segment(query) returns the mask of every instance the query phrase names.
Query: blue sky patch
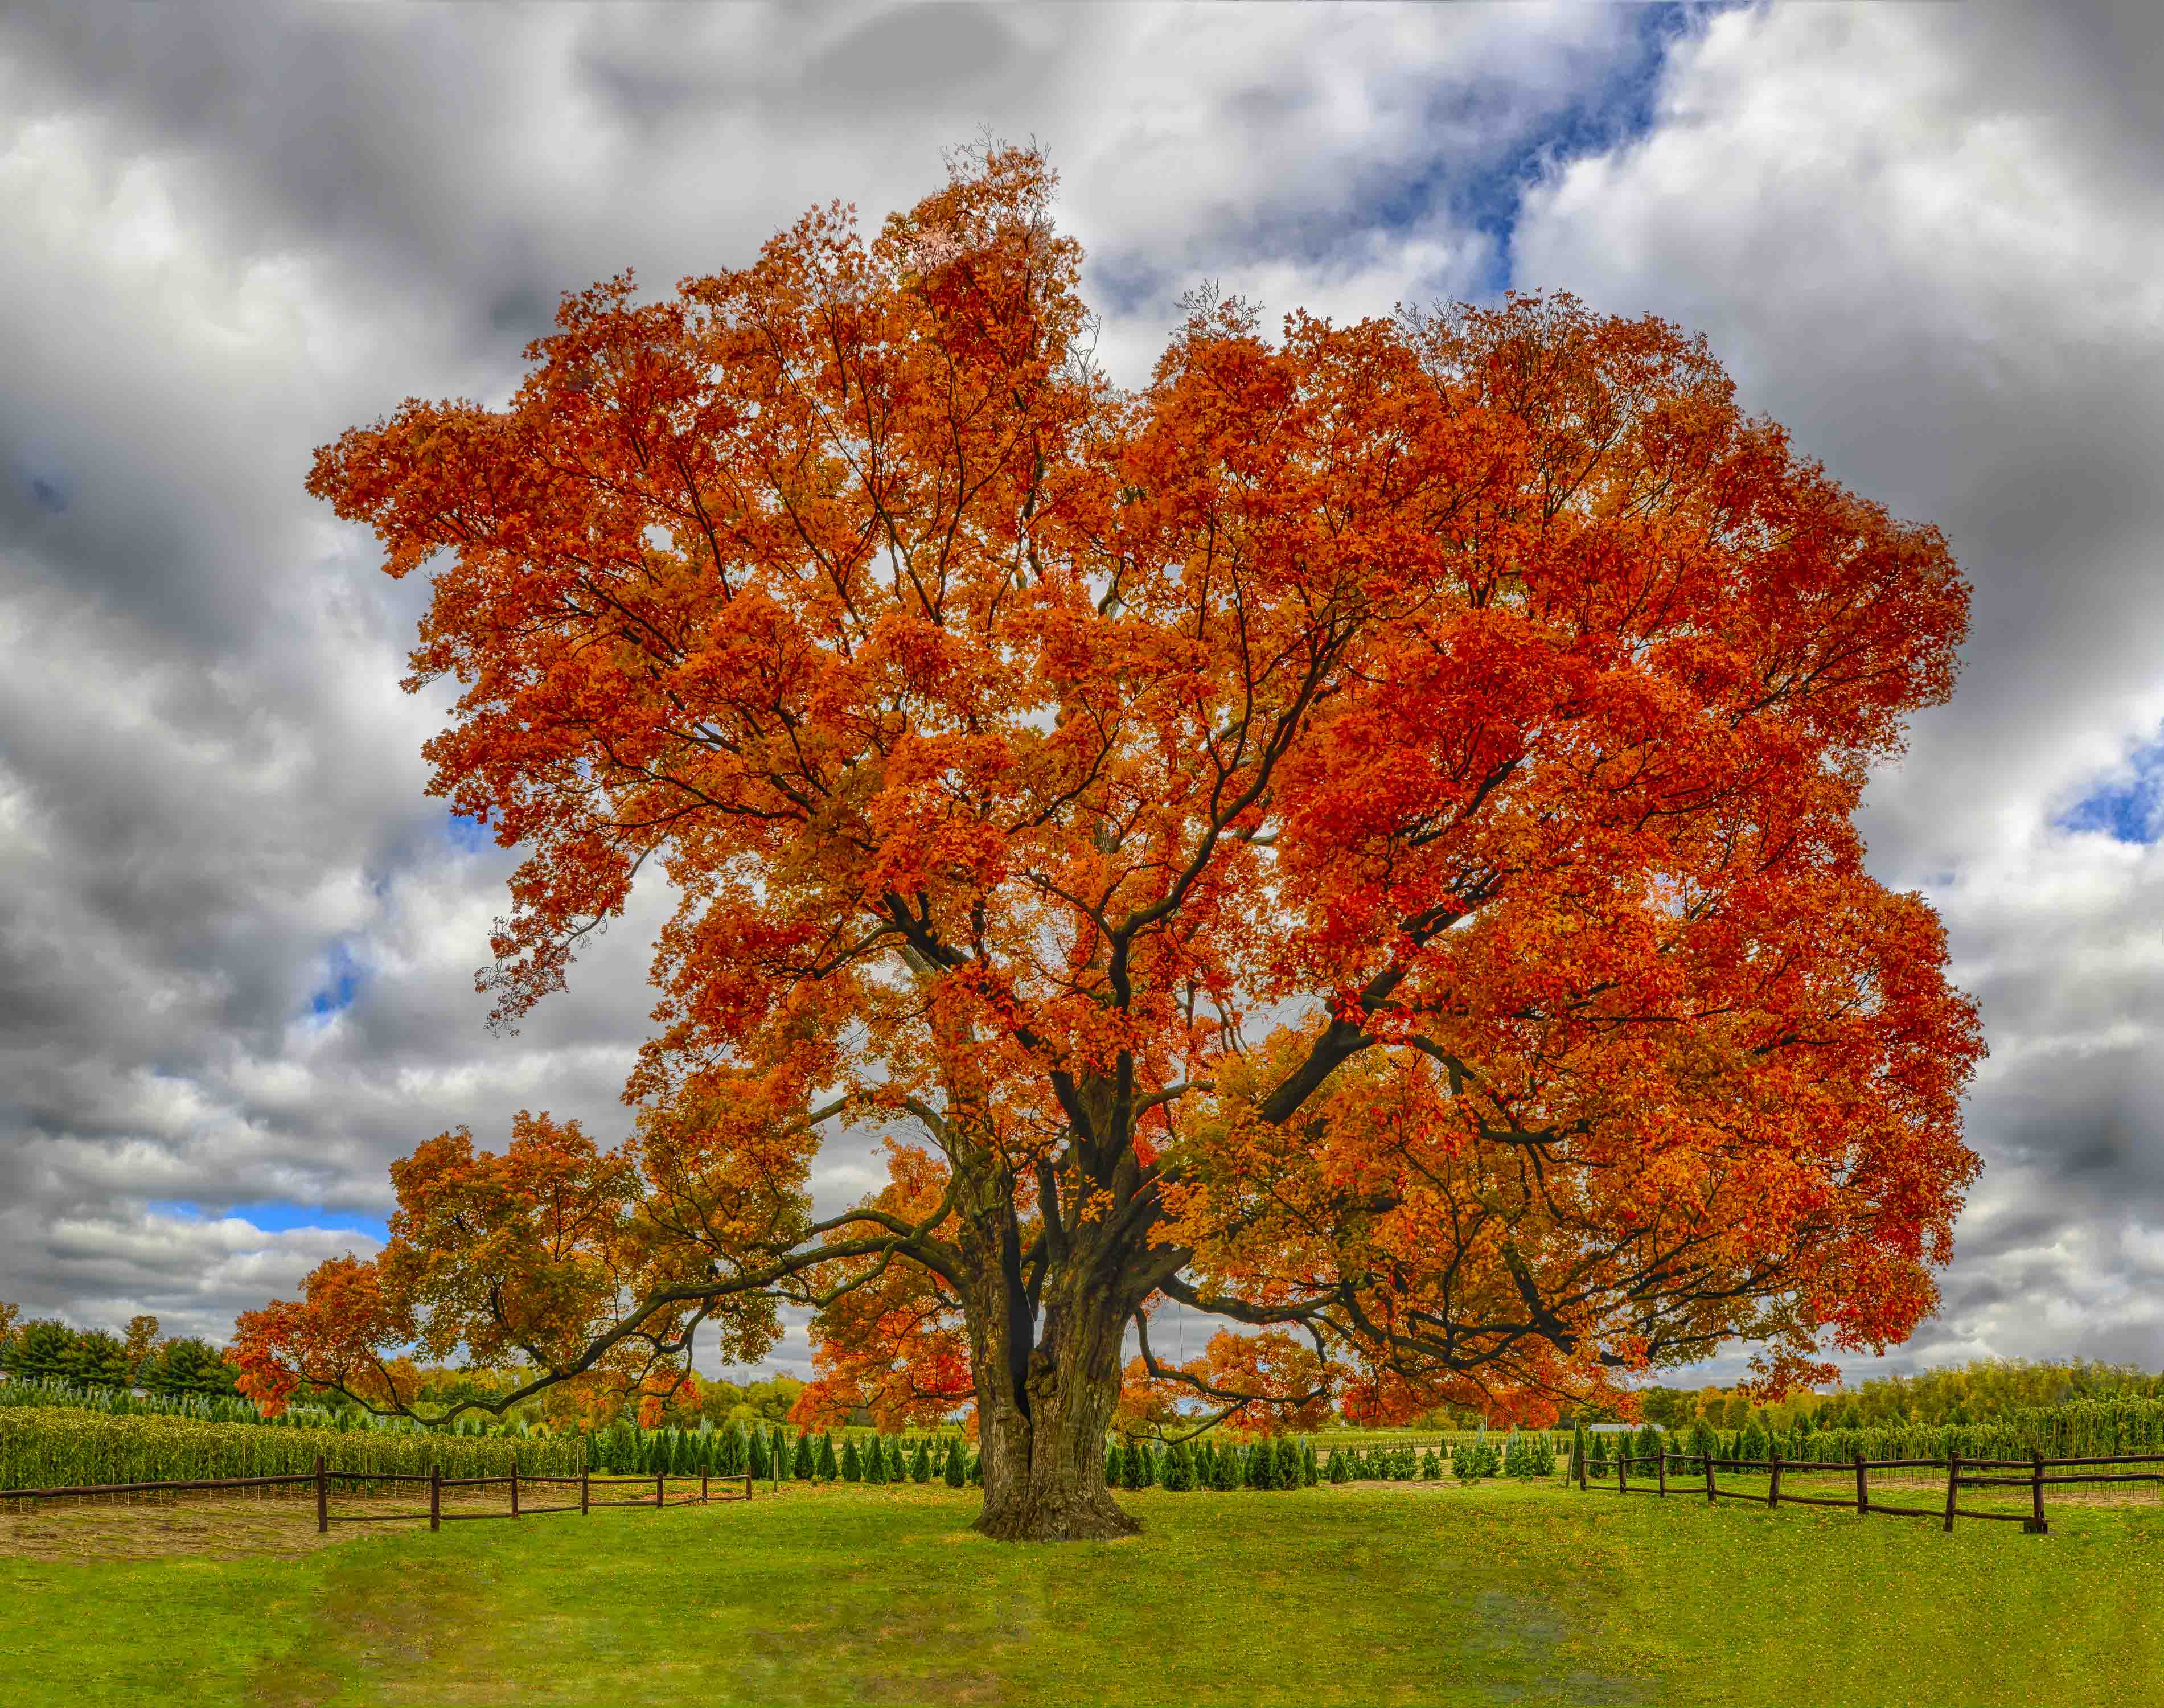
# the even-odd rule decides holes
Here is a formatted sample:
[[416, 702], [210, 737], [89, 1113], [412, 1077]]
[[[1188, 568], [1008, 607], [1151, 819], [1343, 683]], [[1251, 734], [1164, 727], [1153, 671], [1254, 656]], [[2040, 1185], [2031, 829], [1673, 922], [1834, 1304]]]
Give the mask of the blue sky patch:
[[154, 1213], [189, 1221], [211, 1221], [235, 1217], [266, 1233], [313, 1228], [365, 1235], [380, 1243], [388, 1239], [386, 1220], [352, 1211], [328, 1210], [319, 1205], [303, 1205], [287, 1201], [270, 1201], [209, 1209], [192, 1201], [154, 1201], [147, 1207]]
[[320, 1018], [327, 1018], [348, 1008], [354, 1001], [361, 981], [361, 971], [347, 945], [342, 941], [333, 945], [328, 959], [325, 982], [311, 996], [308, 1012]]
[[495, 846], [494, 833], [486, 817], [470, 817], [454, 811], [447, 813], [446, 834], [453, 846], [464, 854], [481, 853]]
[[2138, 746], [2126, 762], [2053, 821], [2056, 828], [2075, 833], [2104, 833], [2121, 843], [2145, 845], [2157, 840], [2160, 792], [2164, 791], [2164, 736]]

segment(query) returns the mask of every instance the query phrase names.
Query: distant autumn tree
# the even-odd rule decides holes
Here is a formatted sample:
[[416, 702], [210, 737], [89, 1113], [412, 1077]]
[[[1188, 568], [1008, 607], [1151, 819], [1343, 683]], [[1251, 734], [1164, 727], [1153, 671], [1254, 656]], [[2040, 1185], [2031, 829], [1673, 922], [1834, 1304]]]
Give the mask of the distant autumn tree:
[[[251, 1389], [274, 1399], [302, 1380], [399, 1410], [398, 1350], [525, 1363], [535, 1381], [667, 1392], [700, 1332], [746, 1359], [773, 1344], [777, 1300], [817, 1308], [822, 1383], [799, 1410], [975, 1406], [987, 1533], [1012, 1538], [1128, 1532], [1102, 1475], [1127, 1331], [1161, 1295], [1239, 1327], [1197, 1361], [1134, 1373], [1221, 1406], [1406, 1416], [1447, 1401], [1528, 1421], [1615, 1397], [1620, 1377], [1755, 1338], [1773, 1385], [1815, 1373], [1823, 1348], [1880, 1348], [1926, 1315], [1974, 1158], [1960, 1140], [1957, 1101], [1983, 1047], [1930, 907], [1867, 876], [1852, 817], [1870, 765], [1898, 751], [1908, 715], [1949, 696], [1967, 595], [1941, 538], [1846, 492], [1736, 402], [1702, 340], [1546, 296], [1337, 326], [1295, 313], [1273, 339], [1242, 304], [1200, 296], [1142, 391], [1116, 389], [1089, 362], [1078, 248], [1050, 223], [1051, 175], [1035, 153], [987, 149], [867, 244], [838, 206], [774, 237], [755, 263], [642, 303], [627, 276], [568, 300], [507, 407], [418, 402], [318, 452], [309, 486], [433, 586], [409, 686], [449, 677], [462, 694], [428, 751], [438, 793], [525, 854], [485, 980], [509, 1021], [565, 982], [576, 947], [656, 867], [679, 901], [656, 946], [657, 1027], [627, 1090], [637, 1127], [618, 1148], [528, 1116], [500, 1156], [446, 1134], [400, 1165], [390, 1246], [239, 1322]], [[886, 1193], [821, 1219], [806, 1184], [822, 1135], [847, 1122], [903, 1139]]]

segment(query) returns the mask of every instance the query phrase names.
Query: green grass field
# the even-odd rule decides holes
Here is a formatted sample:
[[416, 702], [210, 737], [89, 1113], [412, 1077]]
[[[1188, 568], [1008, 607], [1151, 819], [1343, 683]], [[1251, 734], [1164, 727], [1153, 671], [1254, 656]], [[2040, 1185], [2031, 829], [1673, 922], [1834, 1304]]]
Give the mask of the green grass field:
[[168, 1704], [982, 1702], [1233, 1703], [2084, 1704], [2138, 1700], [2164, 1674], [2164, 1509], [2151, 1504], [2056, 1512], [2049, 1537], [1977, 1523], [1947, 1537], [1930, 1522], [1489, 1485], [1470, 1490], [1383, 1486], [1286, 1494], [1128, 1495], [1148, 1533], [1118, 1543], [1017, 1548], [973, 1536], [974, 1491], [802, 1488], [742, 1505], [380, 1531], [318, 1547], [304, 1507], [235, 1516], [177, 1509], [61, 1509], [13, 1521], [0, 1553], [0, 1698], [18, 1707], [119, 1697]]

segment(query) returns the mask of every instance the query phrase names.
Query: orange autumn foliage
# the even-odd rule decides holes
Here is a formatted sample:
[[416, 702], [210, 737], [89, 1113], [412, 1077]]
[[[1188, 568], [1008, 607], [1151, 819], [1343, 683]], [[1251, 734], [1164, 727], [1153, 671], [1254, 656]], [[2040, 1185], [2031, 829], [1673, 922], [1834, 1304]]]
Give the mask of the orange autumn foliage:
[[[1213, 1406], [1300, 1407], [1310, 1385], [1379, 1421], [1455, 1402], [1527, 1420], [1747, 1337], [1775, 1385], [1905, 1336], [1927, 1311], [1975, 1157], [1961, 1143], [1958, 1103], [1983, 1046], [1929, 906], [1872, 880], [1852, 819], [1871, 765], [1898, 751], [1908, 717], [1950, 695], [1967, 593], [1941, 538], [1844, 490], [1737, 403], [1705, 344], [1657, 320], [1601, 318], [1563, 295], [1339, 324], [1199, 297], [1145, 387], [1122, 391], [1089, 363], [1078, 249], [1050, 223], [1051, 174], [1033, 152], [989, 150], [867, 242], [838, 207], [775, 236], [755, 262], [642, 302], [628, 276], [568, 300], [507, 407], [415, 402], [319, 452], [310, 487], [379, 535], [390, 573], [432, 577], [413, 680], [457, 682], [453, 721], [428, 746], [438, 791], [525, 853], [485, 982], [509, 1022], [565, 980], [579, 943], [657, 870], [678, 902], [655, 947], [656, 1025], [628, 1088], [639, 1128], [622, 1152], [466, 1164], [497, 1220], [471, 1238], [419, 1211], [378, 1263], [242, 1329], [264, 1382], [306, 1365], [357, 1373], [395, 1338], [524, 1348], [550, 1383], [675, 1361], [695, 1321], [759, 1347], [777, 1295], [820, 1311], [819, 1411], [933, 1405], [967, 1379], [985, 1434], [988, 1526], [999, 1534], [1112, 1534], [1096, 1453], [1121, 1394], [1121, 1335], [1160, 1294], [1272, 1336], [1155, 1380]], [[806, 1184], [822, 1125], [844, 1120], [928, 1144], [883, 1196], [821, 1222]], [[549, 1247], [541, 1207], [555, 1181], [593, 1208], [591, 1246]]]

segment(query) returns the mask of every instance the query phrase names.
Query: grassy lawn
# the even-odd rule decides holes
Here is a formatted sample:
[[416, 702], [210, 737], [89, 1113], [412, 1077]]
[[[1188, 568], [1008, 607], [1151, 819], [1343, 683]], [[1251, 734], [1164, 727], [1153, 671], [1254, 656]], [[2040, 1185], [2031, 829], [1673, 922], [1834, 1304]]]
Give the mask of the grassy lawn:
[[[970, 1534], [970, 1492], [801, 1489], [744, 1505], [381, 1531], [316, 1547], [311, 1514], [250, 1514], [251, 1533], [224, 1537], [213, 1513], [49, 1511], [0, 1553], [0, 1699], [24, 1708], [117, 1693], [165, 1704], [980, 1702], [1966, 1704], [2128, 1702], [2164, 1674], [2164, 1507], [2056, 1511], [2049, 1537], [1976, 1523], [1948, 1537], [1930, 1522], [1489, 1485], [1471, 1491], [1397, 1486], [1274, 1494], [1125, 1495], [1149, 1529], [1129, 1542], [1038, 1548], [1001, 1547]], [[109, 1558], [114, 1536], [132, 1521], [136, 1558]], [[261, 1551], [265, 1526], [286, 1532], [283, 1552]], [[164, 1545], [141, 1527], [175, 1525]]]

